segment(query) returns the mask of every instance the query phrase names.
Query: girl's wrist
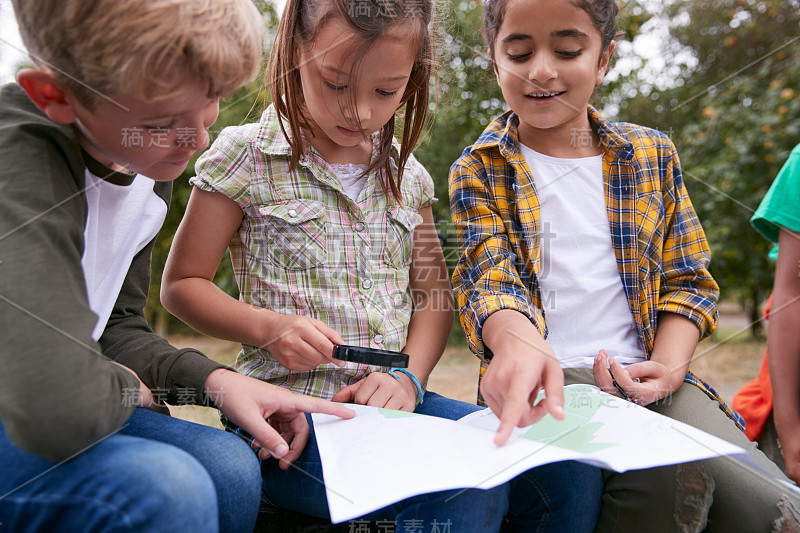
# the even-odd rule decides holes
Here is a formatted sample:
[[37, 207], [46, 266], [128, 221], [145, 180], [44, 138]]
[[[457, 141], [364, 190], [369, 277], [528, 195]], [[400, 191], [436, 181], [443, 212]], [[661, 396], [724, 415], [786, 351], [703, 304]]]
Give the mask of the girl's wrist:
[[425, 391], [423, 384], [413, 372], [407, 369], [397, 368], [391, 368], [388, 373], [403, 384], [415, 399], [415, 405], [420, 405], [423, 401]]
[[275, 322], [279, 315], [279, 313], [269, 310], [263, 308], [251, 307], [253, 314], [253, 319], [249, 321], [251, 338], [255, 341], [251, 344], [260, 348], [265, 348], [275, 340], [275, 336], [274, 332], [276, 331]]

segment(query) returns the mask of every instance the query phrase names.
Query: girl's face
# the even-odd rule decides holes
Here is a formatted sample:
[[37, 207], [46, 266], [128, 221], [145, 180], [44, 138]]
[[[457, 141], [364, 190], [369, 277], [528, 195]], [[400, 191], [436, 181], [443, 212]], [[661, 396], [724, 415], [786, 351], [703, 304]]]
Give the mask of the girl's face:
[[520, 142], [535, 147], [537, 139], [569, 134], [571, 139], [579, 138], [574, 132], [588, 130], [589, 124], [586, 106], [595, 86], [602, 82], [614, 44], [603, 52], [601, 35], [585, 11], [564, 0], [509, 0], [495, 43], [494, 61], [497, 80], [507, 104], [520, 118], [519, 128]]
[[358, 38], [343, 20], [333, 19], [323, 25], [311, 47], [299, 51], [297, 58], [303, 93], [314, 137], [307, 139], [328, 163], [369, 163], [372, 151], [370, 135], [384, 126], [398, 109], [412, 70], [417, 50], [415, 39], [409, 37], [408, 27], [401, 27], [389, 32], [370, 47], [358, 66], [357, 79], [350, 78], [353, 63], [352, 50]]

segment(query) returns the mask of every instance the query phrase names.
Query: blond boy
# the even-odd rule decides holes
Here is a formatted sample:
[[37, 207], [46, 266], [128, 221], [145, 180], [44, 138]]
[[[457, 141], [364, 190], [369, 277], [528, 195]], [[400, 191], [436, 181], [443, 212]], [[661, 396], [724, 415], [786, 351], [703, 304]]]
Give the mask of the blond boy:
[[[11, 530], [126, 530], [251, 531], [259, 503], [261, 480], [256, 457], [236, 436], [168, 417], [151, 391], [158, 390], [168, 402], [214, 403], [225, 415], [255, 436], [267, 453], [292, 461], [301, 452], [308, 432], [303, 412], [318, 411], [351, 416], [344, 408], [290, 393], [235, 373], [192, 349], [177, 350], [150, 330], [142, 313], [147, 294], [152, 245], [166, 214], [173, 179], [180, 175], [194, 153], [208, 145], [207, 129], [218, 116], [218, 100], [254, 76], [261, 58], [261, 16], [248, 0], [13, 0], [20, 32], [37, 68], [20, 71], [16, 83], [0, 88], [0, 399], [0, 525]], [[283, 437], [270, 424], [281, 426]]]

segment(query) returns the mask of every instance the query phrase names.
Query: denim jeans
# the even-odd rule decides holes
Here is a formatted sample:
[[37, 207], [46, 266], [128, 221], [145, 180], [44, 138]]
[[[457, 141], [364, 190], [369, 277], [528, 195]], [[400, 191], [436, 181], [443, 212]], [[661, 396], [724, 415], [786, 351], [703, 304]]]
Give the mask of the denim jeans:
[[239, 439], [223, 431], [169, 417], [143, 409], [137, 409], [122, 430], [68, 461], [57, 463], [23, 450], [11, 443], [0, 422], [0, 531], [60, 531], [103, 532], [190, 531], [194, 533], [225, 531], [252, 531], [257, 515], [261, 482], [258, 463], [251, 450]]
[[[416, 496], [369, 514], [364, 520], [389, 520], [395, 523], [397, 532], [412, 531], [420, 533], [445, 530], [443, 524], [449, 524], [450, 531], [487, 533], [494, 531], [517, 532], [592, 532], [599, 513], [602, 484], [601, 470], [587, 465], [571, 461], [551, 464], [529, 470], [509, 482], [489, 490], [474, 489], [445, 491]], [[319, 453], [313, 429], [305, 449], [295, 464], [296, 468], [280, 470], [276, 461], [270, 459], [262, 462], [263, 496], [267, 504], [323, 518], [329, 518], [329, 514]], [[455, 420], [482, 408], [471, 404], [449, 399], [428, 391], [415, 412]], [[402, 458], [387, 458], [387, 467], [402, 468]]]

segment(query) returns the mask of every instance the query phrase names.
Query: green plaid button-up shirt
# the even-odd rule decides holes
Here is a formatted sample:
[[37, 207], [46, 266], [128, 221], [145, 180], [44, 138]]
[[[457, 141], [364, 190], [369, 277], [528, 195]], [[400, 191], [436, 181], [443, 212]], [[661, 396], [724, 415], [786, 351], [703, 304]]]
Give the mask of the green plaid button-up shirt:
[[[314, 317], [340, 332], [346, 344], [400, 351], [404, 347], [413, 306], [408, 286], [414, 228], [423, 220], [418, 210], [434, 202], [432, 178], [412, 155], [406, 166], [401, 187], [403, 202], [399, 203], [384, 189], [380, 172], [371, 172], [356, 202], [348, 197], [334, 172], [312, 147], [302, 156], [296, 170], [289, 172], [290, 146], [279, 126], [274, 108], [270, 105], [258, 123], [224, 129], [211, 148], [198, 161], [193, 185], [204, 190], [218, 192], [238, 203], [244, 214], [243, 222], [229, 246], [241, 301], [278, 312]], [[327, 364], [310, 371], [291, 371], [281, 366], [265, 349], [244, 344], [236, 362], [238, 372], [305, 394], [327, 398], [379, 368], [350, 362], [341, 368]]]
[[[658, 312], [670, 312], [684, 316], [696, 324], [702, 338], [712, 333], [717, 323], [718, 286], [709, 273], [710, 253], [703, 231], [684, 186], [677, 152], [669, 138], [661, 132], [626, 123], [610, 123], [590, 106], [588, 112], [592, 129], [598, 134], [603, 152], [603, 175], [610, 232], [621, 280], [646, 359], [653, 350]], [[539, 238], [540, 214], [535, 179], [519, 150], [517, 115], [509, 112], [492, 122], [474, 144], [467, 148], [451, 168], [449, 189], [452, 215], [459, 237], [459, 261], [452, 278], [462, 322], [471, 350], [481, 358], [481, 377], [490, 363], [480, 334], [486, 317], [501, 309], [514, 309], [526, 315], [545, 337], [547, 330], [537, 280], [540, 270]], [[716, 400], [739, 426], [743, 428], [743, 421], [710, 386], [689, 372], [683, 380], [699, 387]]]

